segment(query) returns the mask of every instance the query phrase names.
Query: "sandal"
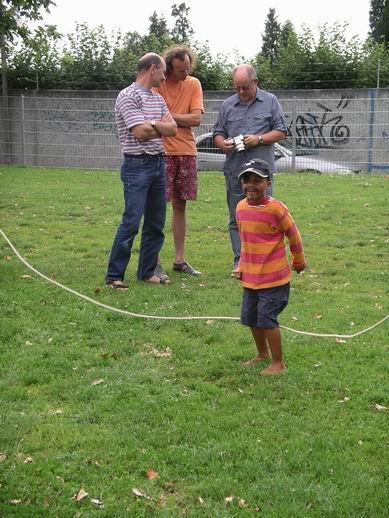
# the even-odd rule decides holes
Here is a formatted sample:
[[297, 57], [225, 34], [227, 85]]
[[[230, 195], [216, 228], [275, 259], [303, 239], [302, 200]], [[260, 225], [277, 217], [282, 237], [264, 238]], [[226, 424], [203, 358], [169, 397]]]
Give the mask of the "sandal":
[[168, 276], [166, 274], [166, 279], [160, 276], [161, 275], [154, 275], [148, 279], [143, 280], [148, 283], [158, 285], [162, 284], [162, 285], [171, 283], [170, 282], [170, 280]]
[[107, 288], [122, 291], [126, 291], [130, 288], [127, 285], [123, 284], [123, 282], [119, 280], [111, 280], [107, 282], [106, 285]]
[[162, 282], [163, 283], [169, 283], [170, 281], [170, 279], [164, 270], [161, 264], [157, 264], [157, 265], [154, 271], [154, 275], [158, 277]]
[[184, 261], [180, 263], [173, 263], [173, 271], [180, 272], [184, 273], [188, 275], [199, 276], [203, 274], [199, 271], [195, 270], [190, 264], [185, 261]]

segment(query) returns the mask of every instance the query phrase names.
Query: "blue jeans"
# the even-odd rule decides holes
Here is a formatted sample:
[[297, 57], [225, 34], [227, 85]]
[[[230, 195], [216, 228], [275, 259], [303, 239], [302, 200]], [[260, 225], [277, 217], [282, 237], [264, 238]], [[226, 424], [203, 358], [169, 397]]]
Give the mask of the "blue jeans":
[[[240, 258], [241, 241], [240, 240], [239, 232], [236, 220], [236, 207], [241, 200], [245, 198], [240, 180], [235, 176], [225, 175], [227, 202], [229, 210], [229, 222], [228, 227], [233, 255], [233, 267], [236, 268], [239, 262]], [[272, 187], [266, 191], [268, 195], [272, 195]], [[271, 179], [273, 183], [274, 179], [272, 174]]]
[[112, 246], [106, 278], [106, 282], [113, 280], [123, 280], [125, 272], [131, 256], [133, 241], [138, 232], [142, 216], [144, 217], [141, 239], [137, 276], [137, 280], [145, 280], [153, 276], [157, 261], [158, 255], [162, 247], [164, 239], [164, 230], [166, 211], [166, 181], [164, 161], [162, 155], [144, 155], [126, 155], [121, 169], [121, 179], [123, 183], [124, 193], [125, 209]]

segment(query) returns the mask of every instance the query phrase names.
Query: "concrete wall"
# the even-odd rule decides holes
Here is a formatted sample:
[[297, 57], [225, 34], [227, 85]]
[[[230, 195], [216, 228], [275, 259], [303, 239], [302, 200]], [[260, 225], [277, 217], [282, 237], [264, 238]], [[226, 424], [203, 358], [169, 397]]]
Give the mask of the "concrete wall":
[[[0, 164], [19, 164], [53, 167], [69, 167], [115, 169], [120, 166], [121, 159], [115, 125], [113, 107], [118, 91], [13, 91], [8, 99], [8, 107], [5, 99], [0, 97]], [[354, 169], [389, 171], [389, 87], [378, 90], [355, 89], [345, 90], [284, 90], [275, 92], [284, 109], [289, 125], [289, 146], [294, 135], [296, 145], [319, 152], [321, 157], [351, 165]], [[211, 130], [221, 103], [233, 92], [207, 91], [205, 95], [205, 113], [201, 127], [194, 130], [197, 135]]]

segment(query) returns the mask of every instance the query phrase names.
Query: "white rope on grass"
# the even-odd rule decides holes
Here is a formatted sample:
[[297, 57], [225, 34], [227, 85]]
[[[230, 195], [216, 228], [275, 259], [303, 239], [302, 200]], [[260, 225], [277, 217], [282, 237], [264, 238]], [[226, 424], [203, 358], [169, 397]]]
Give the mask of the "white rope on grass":
[[[186, 320], [200, 320], [215, 321], [220, 320], [235, 321], [239, 321], [240, 317], [218, 316], [167, 316], [147, 315], [128, 311], [113, 307], [100, 302], [74, 290], [48, 277], [37, 270], [31, 265], [27, 261], [18, 251], [3, 231], [4, 230], [0, 229], [1, 234], [18, 258], [26, 267], [39, 276], [50, 283], [78, 297], [104, 309], [127, 316], [146, 319], [179, 321]], [[389, 314], [382, 319], [369, 327], [356, 333], [348, 335], [334, 334], [324, 334], [309, 332], [298, 330], [286, 326], [280, 325], [281, 328], [294, 333], [308, 336], [321, 337], [325, 338], [329, 337], [333, 338], [348, 339], [354, 338], [367, 332], [384, 323], [389, 318]]]

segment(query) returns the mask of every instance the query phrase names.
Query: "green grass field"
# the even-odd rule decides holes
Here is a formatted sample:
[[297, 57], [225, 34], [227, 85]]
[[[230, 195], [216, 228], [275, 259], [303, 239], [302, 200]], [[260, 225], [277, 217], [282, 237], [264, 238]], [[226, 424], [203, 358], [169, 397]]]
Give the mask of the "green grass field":
[[[255, 353], [249, 331], [236, 321], [166, 321], [129, 318], [103, 310], [45, 282], [21, 264], [1, 238], [0, 431], [0, 517], [172, 516], [209, 517], [237, 516], [296, 517], [388, 517], [388, 322], [368, 333], [344, 342], [331, 338], [314, 338], [282, 331], [287, 373], [268, 378], [256, 376], [261, 367], [246, 368], [241, 363]], [[240, 283], [230, 277], [232, 262], [227, 231], [224, 180], [220, 173], [201, 173], [199, 200], [188, 207], [187, 259], [203, 272], [202, 278], [190, 278], [171, 272], [173, 251], [169, 209], [162, 261], [173, 282], [168, 286], [153, 286], [135, 282], [138, 241], [126, 279], [131, 285], [126, 294], [104, 289], [104, 275], [112, 240], [122, 212], [122, 188], [117, 173], [4, 167], [0, 167], [1, 227], [23, 256], [42, 273], [98, 301], [132, 312], [166, 316], [197, 315], [239, 316], [241, 293]], [[342, 177], [284, 174], [276, 176], [275, 196], [287, 204], [302, 233], [309, 269], [293, 279], [290, 304], [279, 319], [284, 326], [320, 333], [354, 334], [387, 315], [388, 177], [381, 176]]]

